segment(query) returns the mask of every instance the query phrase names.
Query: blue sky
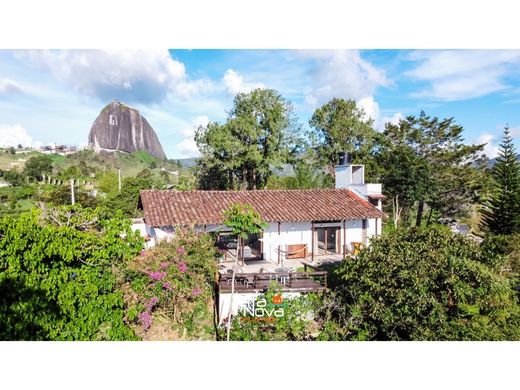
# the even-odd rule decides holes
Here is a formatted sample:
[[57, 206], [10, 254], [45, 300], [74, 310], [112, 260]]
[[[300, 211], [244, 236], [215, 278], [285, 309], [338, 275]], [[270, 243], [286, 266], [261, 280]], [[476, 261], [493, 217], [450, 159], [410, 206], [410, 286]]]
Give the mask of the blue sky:
[[14, 51], [0, 50], [0, 145], [54, 143], [84, 145], [93, 122], [103, 106], [113, 99], [118, 99], [140, 110], [156, 131], [168, 157], [173, 158], [192, 157], [198, 154], [193, 138], [194, 128], [209, 121], [224, 121], [235, 94], [259, 87], [274, 88], [291, 101], [302, 124], [306, 127], [314, 109], [333, 97], [352, 98], [375, 120], [376, 127], [382, 130], [384, 123], [408, 115], [418, 115], [422, 109], [428, 114], [443, 117], [454, 117], [465, 129], [464, 137], [468, 143], [487, 142], [486, 153], [494, 158], [505, 123], [509, 124], [518, 146], [520, 134], [520, 50], [230, 50], [182, 50], [110, 51], [104, 50]]

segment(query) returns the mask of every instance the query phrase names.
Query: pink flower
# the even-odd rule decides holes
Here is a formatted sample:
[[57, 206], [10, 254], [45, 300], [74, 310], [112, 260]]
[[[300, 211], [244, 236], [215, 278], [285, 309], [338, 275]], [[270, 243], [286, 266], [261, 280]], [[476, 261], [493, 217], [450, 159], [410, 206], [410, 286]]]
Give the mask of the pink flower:
[[167, 290], [173, 290], [173, 289], [170, 282], [166, 282], [162, 284], [162, 287]]
[[168, 262], [162, 262], [161, 264], [160, 262], [160, 267], [161, 269], [165, 269], [168, 268], [169, 264]]
[[156, 297], [152, 297], [146, 305], [145, 304], [146, 311], [151, 312], [153, 307], [158, 303], [158, 298]]
[[143, 257], [145, 256], [145, 252], [143, 249], [140, 253], [140, 256]]
[[166, 272], [152, 271], [154, 272], [149, 272], [148, 275], [151, 279], [156, 280], [163, 280], [166, 276]]
[[191, 296], [195, 296], [193, 297], [200, 295], [202, 292], [202, 290], [198, 288], [194, 288], [196, 289], [193, 289], [191, 294], [193, 295]]
[[185, 250], [184, 246], [182, 246], [178, 248], [177, 252], [181, 255], [185, 254]]
[[187, 270], [187, 265], [183, 262], [182, 262], [178, 264], [178, 269], [181, 273], [185, 273]]
[[139, 321], [143, 327], [143, 328], [145, 331], [149, 329], [152, 324], [153, 321], [151, 313], [148, 311], [143, 311], [145, 312], [141, 312], [138, 316]]

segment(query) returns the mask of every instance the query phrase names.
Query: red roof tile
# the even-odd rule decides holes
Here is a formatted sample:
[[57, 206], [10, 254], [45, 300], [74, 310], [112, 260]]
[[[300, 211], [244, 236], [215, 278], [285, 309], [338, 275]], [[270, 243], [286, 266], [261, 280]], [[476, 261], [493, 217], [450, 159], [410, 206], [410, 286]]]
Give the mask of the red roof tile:
[[218, 224], [222, 222], [224, 210], [232, 203], [246, 203], [251, 205], [261, 216], [267, 222], [329, 221], [362, 219], [369, 218], [381, 218], [385, 215], [367, 201], [347, 189], [311, 189], [309, 190], [267, 190], [245, 191], [181, 191], [141, 190], [140, 197], [146, 223], [155, 226], [162, 226], [198, 224]]

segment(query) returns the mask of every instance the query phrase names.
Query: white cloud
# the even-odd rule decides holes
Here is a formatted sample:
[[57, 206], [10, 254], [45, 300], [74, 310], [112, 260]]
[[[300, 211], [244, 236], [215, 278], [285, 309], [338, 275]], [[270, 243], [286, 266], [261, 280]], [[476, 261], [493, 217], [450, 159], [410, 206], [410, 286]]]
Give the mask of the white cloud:
[[362, 108], [365, 113], [365, 120], [370, 119], [374, 120], [374, 126], [378, 131], [383, 131], [386, 123], [397, 124], [400, 119], [404, 118], [403, 114], [399, 112], [394, 113], [392, 116], [387, 116], [381, 117], [379, 105], [372, 95], [361, 99], [356, 103], [357, 107]]
[[499, 148], [499, 147], [495, 140], [495, 136], [490, 134], [481, 134], [478, 138], [476, 142], [476, 144], [486, 144], [483, 151], [485, 155], [489, 158], [494, 158], [498, 156]]
[[192, 120], [192, 126], [182, 129], [181, 133], [184, 138], [179, 144], [178, 147], [182, 158], [196, 157], [200, 156], [200, 152], [196, 144], [194, 137], [196, 129], [200, 126], [206, 126], [209, 122], [208, 117], [204, 116], [198, 116]]
[[396, 125], [398, 124], [400, 120], [404, 119], [404, 115], [400, 112], [396, 112], [391, 116], [386, 116], [380, 119], [381, 129], [384, 129], [384, 125], [387, 123], [390, 123]]
[[427, 82], [429, 86], [413, 95], [447, 101], [471, 99], [510, 88], [505, 79], [510, 73], [515, 72], [520, 64], [520, 51], [516, 50], [442, 50], [440, 51], [418, 51], [411, 54], [410, 59], [419, 62], [418, 66], [405, 74], [414, 79]]
[[25, 147], [36, 147], [42, 145], [42, 143], [35, 141], [25, 128], [18, 124], [10, 125], [4, 125], [0, 124], [0, 146], [6, 147], [7, 146], [11, 146], [16, 147], [20, 144]]
[[342, 98], [350, 98], [358, 101], [373, 95], [378, 87], [391, 85], [391, 81], [386, 76], [384, 70], [377, 68], [369, 62], [363, 59], [357, 50], [304, 50], [297, 53], [305, 59], [310, 59], [314, 61], [313, 66], [310, 71], [311, 84], [306, 93], [305, 101], [313, 108], [335, 97]]
[[17, 93], [22, 93], [22, 89], [20, 85], [16, 82], [13, 80], [6, 78], [2, 78], [4, 79], [0, 79], [0, 95], [9, 95]]
[[239, 93], [246, 93], [258, 88], [265, 88], [264, 84], [260, 82], [245, 82], [243, 76], [239, 74], [239, 73], [232, 69], [228, 69], [225, 73], [222, 79], [225, 88], [228, 94], [233, 96]]
[[375, 121], [379, 119], [380, 112], [379, 111], [379, 107], [378, 103], [374, 100], [373, 96], [369, 96], [361, 99], [356, 103], [356, 106], [363, 109], [365, 113], [365, 120], [370, 119], [374, 120]]
[[90, 96], [106, 101], [116, 98], [124, 101], [149, 103], [162, 101], [169, 92], [173, 93], [181, 98], [185, 98], [198, 94], [211, 87], [211, 82], [207, 80], [189, 80], [183, 63], [173, 59], [167, 50], [37, 50], [18, 52], [17, 57], [28, 62], [33, 65], [48, 70], [54, 78], [68, 85], [78, 92]]

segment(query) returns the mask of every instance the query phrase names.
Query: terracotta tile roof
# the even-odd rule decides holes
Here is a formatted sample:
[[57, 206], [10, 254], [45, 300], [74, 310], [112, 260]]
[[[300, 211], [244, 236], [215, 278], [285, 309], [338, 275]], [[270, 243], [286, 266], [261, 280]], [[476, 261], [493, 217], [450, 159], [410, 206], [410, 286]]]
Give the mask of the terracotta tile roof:
[[381, 218], [385, 215], [367, 201], [347, 189], [311, 189], [309, 190], [267, 190], [245, 191], [182, 191], [144, 190], [140, 192], [140, 200], [144, 213], [146, 223], [155, 226], [168, 226], [180, 224], [217, 224], [222, 222], [224, 210], [232, 203], [248, 203], [268, 222], [328, 221], [361, 219], [368, 218]]

